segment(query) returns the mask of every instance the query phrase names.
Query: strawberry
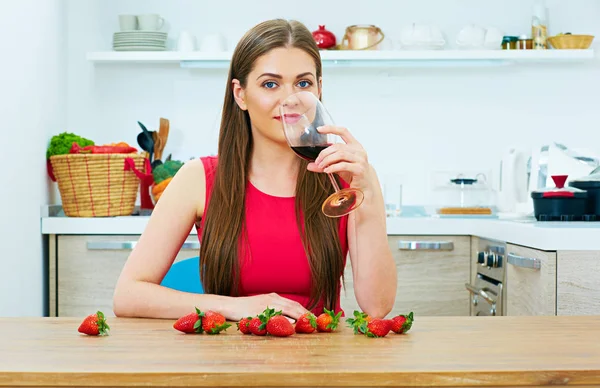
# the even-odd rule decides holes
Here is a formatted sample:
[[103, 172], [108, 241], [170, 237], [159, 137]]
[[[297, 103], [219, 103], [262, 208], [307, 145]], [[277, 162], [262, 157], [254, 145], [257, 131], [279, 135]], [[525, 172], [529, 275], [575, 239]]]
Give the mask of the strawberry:
[[277, 315], [281, 315], [282, 311], [275, 312], [275, 310], [271, 308], [267, 307], [262, 313], [251, 319], [248, 325], [249, 330], [252, 334], [260, 336], [265, 336], [267, 333], [267, 324], [270, 318]]
[[105, 319], [104, 315], [101, 311], [97, 311], [97, 313], [87, 316], [80, 325], [77, 332], [93, 336], [103, 336], [108, 335], [110, 328]]
[[202, 318], [203, 314], [197, 307], [195, 312], [188, 314], [180, 318], [174, 323], [173, 328], [182, 332], [187, 333], [202, 333], [203, 329], [202, 326]]
[[398, 334], [402, 334], [408, 332], [412, 326], [413, 320], [414, 322], [413, 312], [411, 312], [407, 315], [400, 315], [396, 316], [391, 319], [392, 324], [391, 329], [394, 333]]
[[367, 329], [364, 333], [369, 337], [384, 337], [390, 332], [391, 328], [391, 321], [386, 319], [373, 319], [367, 323]]
[[208, 334], [218, 334], [231, 326], [231, 324], [226, 322], [225, 316], [210, 310], [205, 312], [202, 318], [202, 329]]
[[332, 311], [325, 308], [323, 313], [319, 315], [316, 321], [317, 325], [317, 330], [320, 332], [331, 332], [337, 328], [339, 321], [340, 316], [341, 318], [341, 311], [336, 314]]
[[246, 318], [242, 318], [237, 324], [237, 327], [240, 332], [244, 334], [251, 334], [251, 332], [249, 328], [249, 324], [252, 319], [252, 317], [244, 317]]
[[257, 317], [252, 318], [248, 325], [248, 328], [251, 333], [258, 336], [265, 336], [267, 333], [266, 327], [261, 329], [261, 327], [263, 324], [261, 320], [260, 316], [255, 316]]
[[316, 330], [317, 326], [316, 319], [315, 315], [309, 312], [302, 315], [297, 321], [295, 325], [295, 332], [298, 333], [308, 333], [306, 334], [312, 333]]
[[269, 334], [273, 336], [280, 337], [285, 337], [290, 336], [294, 334], [294, 327], [290, 321], [286, 317], [282, 315], [275, 315], [268, 320], [266, 327]]
[[355, 334], [362, 333], [364, 334], [367, 330], [367, 325], [372, 319], [368, 314], [355, 310], [353, 314], [354, 318], [348, 318], [346, 321], [349, 326], [353, 329]]

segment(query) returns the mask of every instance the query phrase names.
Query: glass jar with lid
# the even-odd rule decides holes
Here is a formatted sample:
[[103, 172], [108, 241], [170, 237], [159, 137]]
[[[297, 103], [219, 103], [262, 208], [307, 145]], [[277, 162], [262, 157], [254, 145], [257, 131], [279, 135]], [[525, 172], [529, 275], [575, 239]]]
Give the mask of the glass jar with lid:
[[519, 39], [518, 37], [514, 36], [504, 36], [503, 38], [502, 45], [502, 49], [505, 50], [516, 50], [517, 48], [517, 43]]

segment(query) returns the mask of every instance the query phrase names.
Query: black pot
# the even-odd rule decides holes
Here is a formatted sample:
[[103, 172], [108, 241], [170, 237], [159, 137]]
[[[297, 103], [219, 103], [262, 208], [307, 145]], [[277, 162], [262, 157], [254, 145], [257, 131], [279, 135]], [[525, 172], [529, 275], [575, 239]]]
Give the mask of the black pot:
[[568, 176], [552, 176], [556, 186], [555, 188], [548, 188], [532, 192], [531, 196], [533, 200], [535, 218], [539, 221], [576, 221], [587, 220], [587, 206], [588, 192], [575, 188], [565, 188], [564, 185]]
[[575, 188], [586, 191], [588, 195], [587, 196], [586, 213], [591, 215], [595, 215], [597, 218], [600, 217], [600, 180], [587, 180], [583, 177], [582, 179], [571, 181], [569, 185]]

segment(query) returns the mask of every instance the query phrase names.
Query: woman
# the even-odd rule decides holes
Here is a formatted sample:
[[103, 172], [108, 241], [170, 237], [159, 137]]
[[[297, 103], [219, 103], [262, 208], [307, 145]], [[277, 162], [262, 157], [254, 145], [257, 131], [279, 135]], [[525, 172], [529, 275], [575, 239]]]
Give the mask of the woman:
[[[323, 127], [320, 132], [339, 134], [346, 143], [329, 146], [310, 164], [296, 156], [286, 142], [278, 112], [281, 102], [290, 94], [300, 91], [309, 91], [321, 98], [321, 63], [319, 51], [311, 34], [301, 23], [282, 20], [271, 20], [257, 25], [245, 34], [234, 51], [226, 87], [217, 156], [187, 162], [173, 179], [157, 204], [145, 230], [123, 269], [114, 293], [114, 311], [117, 316], [177, 318], [193, 311], [193, 307], [221, 312], [229, 321], [259, 314], [268, 306], [295, 320], [309, 310], [318, 315], [325, 307], [339, 313], [341, 281], [348, 251], [351, 259], [355, 295], [360, 308], [373, 317], [383, 317], [391, 311], [395, 300], [397, 281], [396, 268], [387, 241], [385, 212], [379, 182], [363, 148], [344, 127]], [[205, 294], [190, 294], [159, 286], [194, 224], [201, 242], [201, 276]], [[337, 174], [352, 187], [360, 188], [365, 196], [362, 206], [348, 216], [332, 219], [322, 215], [320, 205], [333, 189], [324, 171]]]

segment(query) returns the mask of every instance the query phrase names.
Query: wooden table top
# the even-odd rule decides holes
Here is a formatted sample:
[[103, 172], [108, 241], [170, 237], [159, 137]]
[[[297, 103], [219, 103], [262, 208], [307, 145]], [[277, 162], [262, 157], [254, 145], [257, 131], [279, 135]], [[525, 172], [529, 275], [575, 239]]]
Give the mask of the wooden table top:
[[343, 322], [338, 332], [303, 335], [297, 334], [287, 338], [261, 337], [240, 334], [234, 326], [219, 335], [186, 335], [172, 329], [173, 320], [156, 320], [107, 318], [112, 331], [105, 337], [87, 337], [76, 332], [81, 319], [65, 318], [0, 318], [0, 386], [219, 386], [223, 387], [258, 386], [288, 386], [305, 387], [328, 386], [464, 386], [600, 385], [600, 316], [572, 317], [417, 317], [410, 332], [405, 335], [390, 334], [383, 338], [370, 338], [354, 334]]

